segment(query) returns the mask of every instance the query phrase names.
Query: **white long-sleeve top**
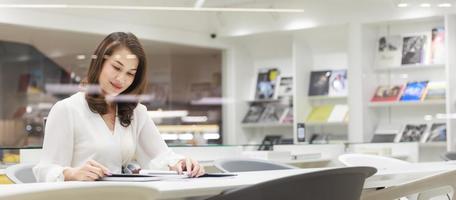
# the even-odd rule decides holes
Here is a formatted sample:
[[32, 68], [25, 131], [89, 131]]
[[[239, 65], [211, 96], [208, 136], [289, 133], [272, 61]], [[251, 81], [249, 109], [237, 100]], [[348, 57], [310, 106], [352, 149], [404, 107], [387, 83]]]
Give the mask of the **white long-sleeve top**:
[[169, 148], [161, 137], [157, 128], [147, 113], [147, 109], [144, 105], [140, 104], [134, 109], [131, 124], [127, 127], [123, 127], [117, 116], [116, 118], [113, 133], [107, 126], [100, 114], [91, 111], [85, 98], [85, 93], [80, 92], [56, 103], [52, 108], [48, 116], [45, 128], [45, 133], [41, 160], [33, 169], [34, 174], [39, 182], [64, 181], [63, 170], [68, 167], [78, 167], [83, 165], [87, 160], [92, 159], [107, 167], [112, 173], [121, 173], [121, 166], [134, 160], [139, 163], [142, 169], [154, 169], [167, 170], [169, 165], [174, 165], [184, 157], [176, 154]]

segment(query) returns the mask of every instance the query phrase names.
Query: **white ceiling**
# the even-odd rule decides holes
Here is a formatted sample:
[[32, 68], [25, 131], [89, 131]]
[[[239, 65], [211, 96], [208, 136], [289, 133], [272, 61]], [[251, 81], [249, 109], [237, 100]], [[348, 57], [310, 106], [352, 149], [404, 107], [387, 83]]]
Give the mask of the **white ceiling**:
[[[217, 33], [219, 38], [229, 38], [240, 35], [290, 29], [299, 29], [325, 25], [344, 24], [355, 21], [362, 22], [435, 15], [447, 12], [454, 12], [455, 8], [421, 8], [414, 6], [407, 8], [397, 8], [394, 3], [398, 0], [205, 0], [204, 7], [274, 8], [281, 8], [304, 9], [304, 13], [250, 13], [159, 11], [94, 10], [78, 9], [38, 9], [29, 11], [43, 13], [49, 16], [55, 15], [59, 17], [67, 16], [71, 19], [83, 18], [83, 22], [93, 20], [98, 22], [91, 24], [77, 24], [76, 27], [88, 27], [102, 30], [104, 26], [99, 26], [99, 21], [120, 25], [114, 29], [132, 27], [150, 28], [154, 34], [156, 29], [180, 31], [189, 34], [198, 34], [209, 40], [209, 33]], [[70, 65], [67, 61], [72, 59], [79, 54], [90, 54], [104, 35], [71, 31], [42, 29], [39, 20], [29, 23], [36, 28], [13, 25], [0, 24], [0, 40], [19, 41], [33, 44], [39, 49], [62, 65]], [[0, 0], [0, 4], [75, 4], [149, 6], [192, 7], [196, 0], [92, 0], [36, 0], [32, 1], [26, 0]], [[194, 47], [148, 40], [144, 40], [143, 43], [148, 54], [210, 54], [220, 51], [210, 48]], [[0, 22], [8, 21], [8, 17], [14, 15], [16, 10], [10, 9], [2, 16], [0, 8]], [[17, 16], [11, 17], [11, 23], [26, 19], [22, 12], [18, 12]], [[56, 20], [42, 23], [54, 24], [59, 28], [60, 24]], [[178, 35], [181, 41], [186, 41], [185, 36]], [[152, 32], [140, 33], [143, 37]], [[70, 24], [75, 22], [70, 20], [63, 22]], [[418, 2], [427, 0], [414, 0], [411, 2]], [[159, 34], [159, 37], [168, 35]], [[104, 32], [110, 32], [112, 28]]]

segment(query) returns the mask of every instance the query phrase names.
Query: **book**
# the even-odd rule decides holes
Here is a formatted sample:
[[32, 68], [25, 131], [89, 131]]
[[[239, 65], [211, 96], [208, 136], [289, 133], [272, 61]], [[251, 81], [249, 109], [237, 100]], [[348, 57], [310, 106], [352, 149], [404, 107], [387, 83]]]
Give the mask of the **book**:
[[410, 35], [412, 36], [407, 36], [403, 37], [402, 59], [401, 63], [402, 65], [415, 64], [422, 64], [426, 63], [425, 59], [426, 53], [425, 55], [427, 41], [428, 39], [426, 35]]
[[286, 113], [288, 106], [286, 105], [281, 104], [277, 103], [271, 103], [267, 104], [258, 122], [263, 123], [279, 123]]
[[396, 85], [388, 86], [382, 85], [384, 86], [378, 86], [371, 100], [371, 102], [385, 102], [398, 101], [402, 93], [404, 85]]
[[312, 110], [308, 116], [306, 121], [308, 122], [306, 123], [320, 123], [327, 122], [328, 119], [334, 107], [334, 105], [319, 105], [321, 106], [316, 106], [312, 108]]
[[328, 118], [327, 122], [346, 122], [346, 117], [348, 114], [348, 105], [335, 105], [329, 117]]
[[273, 99], [274, 95], [276, 89], [275, 89], [279, 73], [279, 70], [275, 68], [260, 68], [258, 72], [256, 86], [255, 95], [255, 99], [258, 100]]
[[442, 81], [432, 81], [428, 82], [427, 86], [423, 94], [423, 96], [422, 100], [444, 100], [446, 96], [446, 82]]
[[416, 82], [408, 82], [404, 90], [400, 99], [400, 101], [419, 101], [421, 100], [425, 89], [427, 85], [428, 81], [420, 81]]
[[286, 111], [285, 110], [285, 115], [283, 115], [282, 119], [281, 117], [280, 123], [287, 124], [293, 123], [294, 119], [293, 113], [293, 109], [292, 107], [288, 107]]
[[281, 99], [294, 96], [293, 95], [293, 78], [290, 76], [283, 76], [279, 78], [279, 83], [278, 85], [276, 95], [277, 93], [277, 99]]
[[243, 123], [254, 123], [258, 122], [258, 121], [262, 115], [263, 112], [265, 108], [263, 104], [259, 103], [254, 103], [250, 105], [249, 109], [244, 118], [242, 122]]
[[329, 96], [347, 96], [348, 90], [347, 71], [348, 70], [333, 70], [329, 79]]
[[329, 79], [331, 75], [331, 71], [312, 71], [311, 74], [309, 86], [309, 90], [308, 95], [311, 96], [324, 96], [328, 95], [329, 89]]
[[423, 124], [425, 123], [421, 124], [406, 124], [403, 129], [401, 133], [399, 142], [418, 142], [422, 141], [422, 138], [425, 133], [426, 132], [428, 127], [427, 124]]
[[441, 64], [445, 63], [445, 56], [446, 58], [445, 51], [445, 31], [444, 27], [437, 27], [432, 29], [431, 34], [431, 38], [430, 63], [433, 64]]
[[398, 66], [401, 65], [402, 53], [403, 40], [401, 36], [399, 35], [392, 35], [388, 36], [384, 36], [379, 38], [378, 42], [376, 58], [376, 65], [382, 67], [394, 66]]
[[447, 139], [447, 131], [446, 124], [444, 123], [433, 123], [430, 128], [428, 133], [429, 133], [425, 141], [428, 142], [433, 142], [446, 141]]

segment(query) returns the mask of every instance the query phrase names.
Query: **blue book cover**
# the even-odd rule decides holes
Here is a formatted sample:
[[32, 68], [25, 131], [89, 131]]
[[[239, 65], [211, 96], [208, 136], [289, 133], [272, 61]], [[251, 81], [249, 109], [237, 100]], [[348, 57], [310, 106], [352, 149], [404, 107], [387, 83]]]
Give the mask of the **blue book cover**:
[[428, 82], [429, 81], [420, 81], [418, 82], [411, 82], [407, 83], [406, 87], [400, 99], [400, 101], [420, 101]]

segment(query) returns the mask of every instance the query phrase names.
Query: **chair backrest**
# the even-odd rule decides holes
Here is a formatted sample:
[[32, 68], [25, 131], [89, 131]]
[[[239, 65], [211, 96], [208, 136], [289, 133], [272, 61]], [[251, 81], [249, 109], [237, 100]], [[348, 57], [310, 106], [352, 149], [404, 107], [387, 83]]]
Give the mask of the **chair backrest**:
[[250, 159], [222, 159], [214, 161], [214, 166], [218, 169], [223, 172], [237, 172], [256, 171], [273, 170], [296, 169], [296, 167], [284, 164], [268, 161], [264, 160]]
[[411, 163], [405, 161], [393, 158], [381, 156], [364, 154], [343, 154], [338, 157], [339, 161], [346, 166], [367, 166], [374, 167], [378, 169], [386, 169], [391, 168], [397, 166], [401, 166], [410, 164]]
[[35, 183], [37, 182], [34, 174], [33, 171], [34, 164], [18, 164], [10, 166], [6, 170], [6, 174], [9, 179], [13, 182], [17, 184], [22, 183]]
[[445, 152], [447, 153], [443, 153], [441, 156], [442, 159], [446, 161], [455, 160], [456, 160], [456, 152]]
[[275, 200], [279, 199], [294, 200], [356, 200], [360, 198], [361, 192], [366, 178], [374, 174], [377, 170], [371, 167], [346, 167], [344, 168], [339, 168], [319, 171], [290, 176], [265, 182], [239, 189], [226, 192], [220, 195], [209, 198], [208, 200], [233, 200], [238, 199], [261, 200]]

